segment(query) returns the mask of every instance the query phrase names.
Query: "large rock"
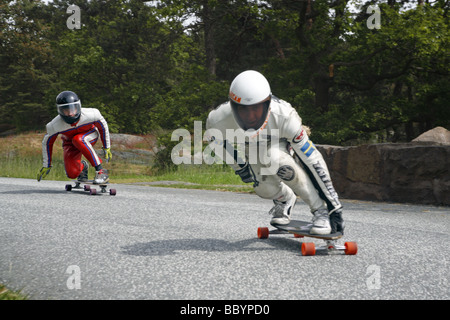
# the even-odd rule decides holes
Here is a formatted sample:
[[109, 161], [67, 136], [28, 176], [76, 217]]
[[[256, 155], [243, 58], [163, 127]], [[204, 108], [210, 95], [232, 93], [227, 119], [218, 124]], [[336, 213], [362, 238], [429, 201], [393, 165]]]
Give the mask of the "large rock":
[[413, 140], [411, 141], [414, 143], [419, 143], [428, 142], [438, 144], [450, 145], [450, 131], [442, 127], [437, 127], [435, 128], [430, 130], [422, 134]]
[[[156, 144], [156, 138], [152, 135], [141, 136], [125, 134], [110, 133], [111, 147], [111, 151], [114, 159], [120, 159], [126, 162], [136, 164], [151, 164], [155, 155], [158, 150]], [[96, 152], [103, 158], [102, 143], [96, 143]]]
[[335, 189], [342, 198], [366, 200], [373, 200], [430, 204], [438, 204], [450, 205], [450, 145], [408, 144], [381, 144], [365, 145], [354, 147], [339, 147], [324, 145], [316, 146], [323, 155], [329, 167]]
[[127, 146], [134, 145], [136, 144], [145, 142], [145, 138], [140, 136], [127, 134], [123, 134], [111, 133], [110, 136], [111, 144], [114, 145], [123, 145]]

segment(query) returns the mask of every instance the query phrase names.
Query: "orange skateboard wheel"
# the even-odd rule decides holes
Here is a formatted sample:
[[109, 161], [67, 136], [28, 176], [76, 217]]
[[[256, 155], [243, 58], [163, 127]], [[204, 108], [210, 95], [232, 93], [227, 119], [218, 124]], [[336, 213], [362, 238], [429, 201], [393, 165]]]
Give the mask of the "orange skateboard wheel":
[[267, 239], [269, 236], [269, 229], [266, 227], [259, 227], [257, 233], [259, 239]]
[[356, 255], [358, 250], [357, 243], [355, 242], [345, 242], [345, 254], [348, 255]]
[[313, 243], [309, 243], [303, 242], [305, 243], [302, 243], [301, 251], [303, 256], [311, 256], [315, 255], [316, 250], [315, 249], [315, 244]]

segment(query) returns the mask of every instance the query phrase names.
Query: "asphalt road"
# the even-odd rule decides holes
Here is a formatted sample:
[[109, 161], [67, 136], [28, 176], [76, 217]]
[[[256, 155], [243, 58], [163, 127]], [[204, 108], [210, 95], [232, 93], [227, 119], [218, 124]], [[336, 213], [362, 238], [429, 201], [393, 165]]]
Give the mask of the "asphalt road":
[[[268, 226], [271, 201], [261, 199], [254, 195], [225, 192], [164, 188], [130, 185], [116, 185], [117, 195], [91, 196], [82, 191], [65, 192], [65, 182], [4, 178], [0, 178], [0, 282], [15, 290], [20, 289], [32, 299], [178, 299], [187, 300], [232, 299], [244, 300], [363, 299], [450, 299], [449, 276], [450, 208], [442, 207], [350, 201], [343, 200], [347, 227], [344, 241], [356, 241], [360, 250], [356, 256], [331, 255], [301, 256], [300, 245], [302, 240], [287, 236], [275, 236], [265, 240], [258, 239], [256, 233], [258, 226]], [[299, 199], [293, 217], [304, 220], [311, 218], [306, 205]], [[308, 239], [320, 245], [322, 240]]]

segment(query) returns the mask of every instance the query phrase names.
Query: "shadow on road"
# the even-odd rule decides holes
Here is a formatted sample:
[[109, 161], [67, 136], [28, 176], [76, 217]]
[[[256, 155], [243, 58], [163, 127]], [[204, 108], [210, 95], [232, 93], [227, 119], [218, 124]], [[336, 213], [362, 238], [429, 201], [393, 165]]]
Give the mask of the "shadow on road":
[[47, 190], [39, 189], [25, 189], [21, 190], [16, 190], [6, 191], [0, 192], [0, 194], [16, 194], [14, 195], [21, 194], [58, 194], [67, 193], [67, 191], [63, 190], [53, 190], [45, 189]]
[[135, 256], [156, 256], [173, 255], [181, 251], [225, 252], [246, 251], [285, 250], [301, 253], [301, 242], [295, 239], [291, 238], [274, 237], [266, 240], [262, 240], [255, 237], [255, 238], [232, 242], [224, 240], [214, 239], [182, 239], [162, 240], [143, 243], [138, 243], [122, 247], [122, 253]]

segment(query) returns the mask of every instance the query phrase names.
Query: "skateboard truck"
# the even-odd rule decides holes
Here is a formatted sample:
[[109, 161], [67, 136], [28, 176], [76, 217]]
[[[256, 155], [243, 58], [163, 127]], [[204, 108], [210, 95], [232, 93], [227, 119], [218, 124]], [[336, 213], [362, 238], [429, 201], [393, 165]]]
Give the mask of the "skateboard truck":
[[[356, 251], [352, 253], [346, 249], [346, 245], [339, 245], [337, 244], [337, 240], [325, 240], [326, 244], [315, 248], [316, 251], [326, 251], [326, 253], [331, 254], [335, 254], [344, 252], [346, 254], [356, 254]], [[353, 242], [355, 246], [357, 244]], [[348, 242], [345, 243], [348, 244]]]

